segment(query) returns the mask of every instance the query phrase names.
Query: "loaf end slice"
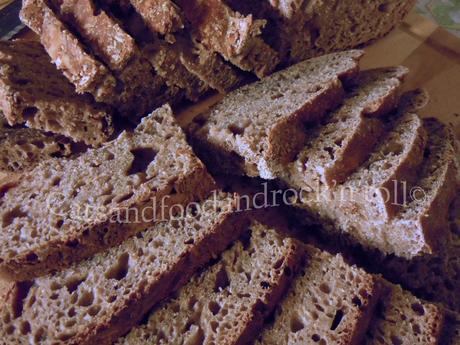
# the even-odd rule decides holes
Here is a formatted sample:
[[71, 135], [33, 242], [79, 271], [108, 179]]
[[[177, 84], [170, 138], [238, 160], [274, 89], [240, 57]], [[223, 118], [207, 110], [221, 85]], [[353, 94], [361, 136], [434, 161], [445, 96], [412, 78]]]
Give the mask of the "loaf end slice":
[[133, 133], [124, 132], [115, 140], [98, 149], [89, 150], [75, 159], [54, 159], [41, 164], [18, 180], [10, 181], [2, 187], [1, 199], [2, 207], [1, 220], [2, 238], [0, 271], [7, 279], [24, 280], [82, 259], [106, 248], [117, 244], [141, 230], [153, 221], [163, 220], [178, 211], [173, 208], [206, 196], [214, 187], [214, 181], [186, 141], [185, 135], [175, 121], [170, 106], [164, 106], [145, 118]]

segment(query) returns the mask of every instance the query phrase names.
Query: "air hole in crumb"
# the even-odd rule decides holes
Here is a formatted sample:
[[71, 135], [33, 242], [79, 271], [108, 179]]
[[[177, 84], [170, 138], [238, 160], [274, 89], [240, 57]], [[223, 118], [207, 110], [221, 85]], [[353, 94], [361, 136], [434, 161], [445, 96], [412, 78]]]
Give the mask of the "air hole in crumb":
[[293, 315], [290, 320], [290, 328], [291, 332], [296, 333], [303, 329], [305, 327], [302, 321], [298, 315]]
[[23, 312], [24, 302], [28, 295], [32, 286], [33, 286], [33, 282], [20, 282], [19, 284], [18, 282], [14, 292], [14, 296], [12, 306], [13, 318], [17, 318], [21, 316]]
[[30, 143], [40, 149], [43, 149], [45, 146], [43, 142], [39, 140], [35, 140]]
[[78, 301], [78, 306], [81, 306], [86, 307], [92, 305], [92, 304], [94, 300], [94, 296], [92, 291], [83, 291]]
[[388, 13], [390, 10], [390, 4], [388, 3], [383, 3], [378, 6], [378, 10], [383, 13]]
[[157, 152], [151, 148], [138, 148], [131, 150], [132, 155], [133, 153], [134, 158], [130, 168], [127, 175], [132, 175], [140, 173], [146, 173], [147, 169], [151, 162], [156, 158]]
[[218, 273], [217, 273], [214, 287], [214, 291], [217, 292], [221, 291], [228, 287], [230, 284], [229, 278], [227, 273], [224, 267], [221, 267], [221, 268]]
[[243, 135], [245, 130], [245, 129], [238, 126], [234, 124], [232, 124], [228, 126], [228, 130], [234, 135]]
[[221, 308], [219, 304], [213, 301], [211, 301], [208, 306], [210, 311], [211, 311], [213, 315], [217, 315], [219, 312]]
[[360, 307], [362, 306], [362, 302], [360, 298], [356, 296], [352, 298], [352, 302], [355, 306]]
[[97, 315], [101, 309], [101, 306], [97, 305], [93, 305], [95, 306], [91, 306], [88, 310], [88, 315], [92, 316], [93, 317]]
[[77, 290], [79, 285], [84, 282], [84, 280], [87, 278], [84, 276], [79, 275], [75, 275], [70, 277], [69, 277], [64, 284], [66, 287], [69, 293], [70, 294]]
[[392, 337], [390, 338], [393, 345], [402, 345], [403, 343], [403, 342], [399, 337], [392, 335], [394, 336], [390, 336]]
[[343, 311], [342, 310], [338, 310], [336, 313], [331, 325], [331, 328], [329, 328], [333, 331], [337, 329], [337, 328], [340, 324], [344, 315]]
[[109, 269], [105, 274], [106, 279], [111, 279], [120, 280], [126, 277], [127, 274], [129, 269], [129, 254], [127, 253], [123, 253], [125, 254], [120, 255], [118, 259], [116, 264]]
[[263, 289], [269, 289], [270, 287], [270, 283], [266, 282], [267, 281], [262, 281], [260, 284], [260, 285], [262, 288]]
[[10, 225], [14, 222], [15, 219], [20, 218], [24, 218], [28, 216], [28, 214], [27, 213], [22, 211], [18, 205], [17, 207], [16, 207], [10, 211], [5, 213], [2, 220], [3, 227], [6, 227]]
[[54, 186], [59, 186], [61, 182], [61, 178], [59, 177], [54, 177], [52, 181], [51, 180], [51, 185]]
[[321, 337], [317, 334], [313, 334], [311, 338], [314, 342], [319, 342], [321, 339]]
[[415, 303], [411, 305], [411, 307], [415, 313], [416, 312], [419, 316], [423, 316], [425, 313], [424, 307], [419, 303]]
[[37, 114], [38, 110], [38, 108], [34, 107], [27, 107], [23, 110], [22, 114], [25, 120], [27, 121], [29, 120]]
[[326, 294], [328, 294], [332, 291], [331, 290], [328, 284], [324, 283], [322, 283], [319, 287], [320, 291], [321, 291]]
[[284, 261], [285, 260], [281, 259], [279, 260], [273, 265], [273, 269], [276, 270], [280, 269]]
[[29, 262], [37, 262], [38, 258], [37, 254], [36, 254], [33, 252], [26, 254], [26, 260]]
[[275, 100], [283, 97], [283, 94], [279, 93], [272, 95], [271, 98], [273, 100]]
[[30, 333], [31, 329], [30, 323], [27, 321], [23, 321], [20, 326], [20, 330], [23, 335], [28, 335], [26, 334]]

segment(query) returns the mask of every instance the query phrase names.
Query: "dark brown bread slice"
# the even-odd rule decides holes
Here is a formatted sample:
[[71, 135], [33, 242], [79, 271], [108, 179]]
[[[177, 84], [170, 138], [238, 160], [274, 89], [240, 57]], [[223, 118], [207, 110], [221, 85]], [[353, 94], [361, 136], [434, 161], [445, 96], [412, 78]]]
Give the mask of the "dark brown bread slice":
[[259, 78], [267, 75], [273, 71], [279, 62], [279, 58], [277, 52], [275, 51], [263, 41], [260, 35], [262, 29], [266, 22], [265, 20], [254, 20], [252, 15], [247, 16], [243, 16], [239, 13], [234, 11], [222, 0], [186, 0], [182, 1], [178, 1], [183, 11], [185, 16], [190, 23], [192, 36], [195, 40], [204, 44], [206, 48], [219, 53], [227, 60], [243, 70], [254, 72]]
[[108, 140], [113, 131], [112, 120], [112, 111], [106, 106], [97, 103], [88, 95], [77, 95], [74, 87], [56, 68], [50, 61], [46, 52], [38, 42], [17, 40], [10, 42], [0, 41], [0, 107], [11, 125], [24, 124], [33, 128], [60, 134], [70, 137], [75, 141], [82, 141], [87, 144], [97, 146]]
[[246, 234], [241, 241], [236, 242], [233, 247], [225, 252], [217, 263], [193, 279], [179, 291], [178, 297], [172, 299], [153, 311], [147, 322], [131, 331], [125, 338], [119, 340], [117, 344], [133, 345], [166, 343], [171, 344], [192, 344], [196, 343], [229, 345], [234, 344], [245, 344], [253, 340], [262, 326], [264, 319], [273, 309], [287, 287], [299, 262], [300, 257], [296, 241], [289, 238], [283, 239], [274, 230], [257, 223], [253, 223], [250, 234]]
[[380, 295], [380, 288], [379, 279], [354, 266], [348, 265], [341, 255], [332, 255], [310, 246], [304, 246], [306, 262], [300, 276], [295, 279], [293, 284], [285, 299], [280, 303], [275, 313], [274, 322], [264, 330], [256, 344], [260, 345], [307, 344], [360, 344], [367, 329]]
[[386, 283], [388, 291], [382, 299], [372, 322], [366, 335], [364, 345], [393, 345], [397, 344], [406, 345], [434, 345], [438, 344], [441, 337], [444, 321], [444, 312], [441, 307], [426, 302], [418, 299], [407, 291], [402, 290], [399, 286]]
[[62, 72], [75, 86], [78, 93], [90, 92], [96, 100], [101, 102], [112, 103], [116, 94], [116, 80], [109, 70], [92, 55], [88, 53], [79, 41], [58, 18], [51, 9], [44, 1], [34, 0], [24, 0], [20, 16], [22, 21], [40, 36], [40, 40], [51, 59]]
[[169, 0], [129, 0], [132, 5], [140, 15], [141, 15], [149, 29], [163, 35], [170, 34], [180, 30], [184, 27], [184, 19], [180, 9], [173, 1]]
[[402, 67], [365, 71], [360, 74], [357, 84], [347, 96], [343, 104], [324, 121], [325, 125], [311, 130], [308, 135], [309, 139], [306, 147], [298, 154], [297, 159], [293, 162], [280, 174], [280, 178], [284, 180], [290, 185], [300, 189], [315, 188], [319, 183], [331, 188], [342, 182], [367, 159], [373, 148], [383, 133], [384, 125], [381, 121], [374, 118], [385, 114], [397, 107], [403, 77], [407, 74], [407, 69]]
[[89, 150], [73, 160], [55, 159], [42, 164], [19, 179], [5, 182], [1, 188], [1, 215], [0, 273], [8, 279], [24, 280], [82, 259], [106, 248], [117, 244], [140, 231], [153, 221], [162, 220], [172, 212], [167, 209], [173, 205], [182, 205], [192, 200], [204, 197], [214, 187], [214, 181], [186, 142], [185, 135], [175, 121], [169, 106], [164, 106], [145, 118], [133, 133], [124, 132], [115, 140], [98, 149]]
[[69, 156], [72, 152], [70, 142], [63, 137], [50, 134], [37, 130], [23, 127], [15, 128], [9, 127], [0, 112], [0, 173], [17, 173], [30, 170], [43, 161], [55, 157], [64, 157]]
[[362, 55], [362, 51], [348, 51], [306, 61], [274, 74], [258, 82], [241, 87], [228, 95], [207, 113], [198, 117], [196, 122], [201, 128], [192, 128], [192, 134], [199, 150], [204, 151], [203, 158], [215, 163], [215, 169], [224, 170], [218, 166], [224, 163], [232, 166], [226, 171], [232, 174], [243, 173], [249, 176], [258, 176], [268, 179], [274, 179], [276, 171], [282, 170], [284, 165], [293, 160], [305, 143], [304, 123], [317, 121], [329, 110], [336, 107], [341, 101], [344, 93], [341, 80], [347, 80], [355, 76], [359, 70], [358, 61]]
[[236, 212], [237, 200], [233, 195], [216, 191], [210, 198], [203, 202], [190, 204], [184, 213], [172, 220], [152, 226], [121, 244], [80, 263], [56, 273], [38, 278], [25, 284], [19, 284], [16, 293], [10, 293], [8, 303], [1, 311], [0, 332], [3, 341], [9, 344], [72, 344], [79, 345], [110, 344], [141, 320], [144, 314], [153, 306], [187, 283], [195, 271], [213, 257], [219, 254], [247, 228], [247, 222], [241, 212]]

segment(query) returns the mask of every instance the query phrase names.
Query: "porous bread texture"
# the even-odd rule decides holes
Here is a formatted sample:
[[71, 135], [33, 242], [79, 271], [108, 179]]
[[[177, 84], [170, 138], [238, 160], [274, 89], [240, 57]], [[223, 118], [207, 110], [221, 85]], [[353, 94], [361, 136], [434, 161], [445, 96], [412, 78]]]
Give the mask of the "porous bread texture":
[[163, 35], [174, 33], [184, 28], [184, 19], [180, 9], [173, 1], [169, 0], [128, 0], [143, 19], [146, 24], [152, 32], [156, 32]]
[[226, 345], [247, 343], [253, 340], [262, 326], [264, 318], [272, 311], [290, 281], [299, 262], [298, 242], [289, 238], [282, 239], [275, 231], [262, 224], [253, 222], [250, 233], [245, 235], [228, 250], [224, 253], [218, 262], [199, 275], [195, 276], [185, 287], [180, 290], [178, 296], [168, 301], [153, 311], [146, 323], [133, 329], [125, 338], [119, 340], [118, 344], [130, 345], [153, 344], [193, 344], [197, 343]]
[[40, 40], [52, 61], [70, 82], [73, 83], [78, 93], [83, 93], [87, 92], [92, 94], [96, 100], [101, 102], [112, 103], [116, 94], [116, 80], [112, 73], [90, 53], [88, 52], [79, 40], [64, 24], [53, 11], [44, 1], [36, 0], [24, 0], [20, 15], [21, 20], [31, 29], [40, 36]]
[[444, 312], [441, 307], [426, 302], [418, 299], [407, 291], [402, 290], [400, 286], [385, 283], [388, 291], [382, 298], [366, 335], [364, 345], [389, 345], [400, 344], [423, 345], [434, 345], [438, 344], [441, 336], [444, 322]]
[[150, 308], [187, 283], [195, 270], [222, 251], [247, 228], [247, 222], [241, 212], [236, 212], [237, 200], [232, 194], [216, 191], [210, 198], [201, 203], [194, 203], [193, 207], [188, 207], [185, 213], [167, 222], [162, 222], [149, 227], [121, 244], [80, 263], [53, 274], [41, 277], [26, 283], [19, 283], [16, 290], [8, 295], [8, 304], [1, 310], [0, 325], [0, 334], [5, 342], [11, 344], [94, 344], [110, 344], [141, 320], [143, 316]]
[[[342, 199], [350, 200], [357, 197], [356, 188], [352, 195], [346, 193], [344, 197], [332, 197], [328, 195], [319, 199], [306, 194], [302, 198], [303, 202], [300, 206], [316, 219], [324, 221], [327, 225], [324, 230], [331, 233], [343, 233], [366, 248], [377, 249], [386, 254], [394, 254], [400, 258], [412, 259], [420, 255], [441, 253], [446, 244], [448, 234], [446, 230], [447, 226], [447, 213], [448, 207], [455, 194], [455, 177], [457, 173], [454, 162], [454, 155], [451, 129], [435, 120], [430, 119], [422, 121], [423, 130], [428, 133], [428, 142], [419, 155], [424, 158], [422, 164], [412, 171], [416, 180], [401, 191], [409, 191], [405, 200], [397, 206], [401, 208], [392, 218], [388, 219], [366, 217], [363, 213], [370, 213], [371, 204], [366, 204], [352, 209], [341, 203]], [[396, 141], [405, 145], [411, 145], [410, 141], [402, 138], [411, 136], [410, 132], [418, 131], [418, 121], [413, 114], [409, 113], [403, 116], [417, 124], [408, 128], [404, 123], [405, 119], [399, 123], [405, 125], [392, 133], [405, 133]], [[363, 169], [370, 168], [364, 174], [358, 170], [354, 178], [353, 183], [366, 176], [374, 176], [382, 173], [379, 168], [386, 165], [385, 158], [373, 166], [367, 163], [363, 165]], [[340, 189], [350, 191], [347, 184], [351, 180], [347, 180], [343, 185], [336, 189], [336, 196], [340, 194]], [[393, 146], [392, 142], [384, 139], [382, 143], [382, 148], [393, 147], [398, 149], [398, 145]], [[393, 160], [394, 156], [389, 155], [388, 159]], [[377, 182], [382, 179], [373, 179]], [[362, 207], [368, 208], [363, 211]], [[394, 137], [390, 132], [389, 136]]]
[[23, 40], [7, 41], [0, 42], [0, 107], [3, 111], [10, 125], [25, 124], [29, 127], [64, 135], [71, 138], [75, 141], [82, 141], [89, 145], [97, 146], [107, 141], [113, 132], [112, 119], [112, 110], [106, 106], [96, 103], [89, 95], [78, 95], [73, 85], [68, 82], [49, 60], [48, 56], [42, 46], [37, 42]]
[[314, 128], [309, 131], [307, 145], [297, 156], [296, 160], [279, 173], [279, 177], [290, 185], [300, 189], [316, 188], [320, 184], [330, 188], [343, 181], [368, 158], [371, 149], [377, 142], [384, 131], [384, 124], [379, 120], [375, 118], [386, 114], [397, 106], [403, 79], [409, 70], [403, 67], [394, 67], [371, 70], [362, 72], [352, 90], [348, 92], [343, 104], [323, 121], [325, 124]]
[[300, 275], [296, 277], [287, 295], [276, 310], [273, 323], [267, 326], [256, 343], [258, 345], [308, 344], [312, 343], [327, 344], [360, 344], [367, 329], [380, 293], [380, 286], [378, 278], [367, 273], [361, 269], [346, 263], [341, 255], [333, 255], [306, 244], [303, 248], [306, 261]]
[[206, 48], [219, 53], [228, 61], [245, 71], [252, 71], [260, 78], [269, 74], [273, 71], [280, 61], [277, 52], [264, 42], [260, 35], [262, 29], [266, 22], [265, 20], [254, 20], [252, 15], [244, 16], [239, 13], [234, 11], [222, 0], [180, 0], [178, 2], [182, 9], [184, 15], [190, 24], [192, 39], [202, 43]]
[[191, 201], [205, 197], [213, 188], [214, 181], [186, 141], [185, 135], [175, 121], [170, 107], [166, 105], [145, 118], [134, 132], [124, 132], [115, 140], [98, 149], [89, 150], [75, 159], [55, 159], [46, 161], [19, 178], [5, 181], [1, 187], [1, 210], [0, 273], [8, 279], [25, 280], [80, 260], [106, 248], [113, 246], [142, 230], [153, 221], [163, 220], [174, 212], [174, 205], [184, 205]]
[[292, 160], [304, 145], [306, 139], [304, 127], [305, 123], [314, 122], [323, 117], [327, 111], [334, 108], [340, 103], [344, 93], [341, 80], [348, 81], [356, 76], [359, 68], [358, 61], [363, 53], [359, 51], [348, 51], [305, 61], [288, 69], [275, 73], [257, 82], [242, 87], [230, 93], [220, 102], [211, 108], [208, 113], [198, 116], [191, 130], [198, 149], [203, 151], [203, 159], [217, 162], [216, 169], [222, 170], [218, 163], [232, 165], [230, 170], [225, 172], [233, 174], [243, 173], [249, 176], [259, 176], [266, 179], [274, 179], [276, 171], [283, 170], [283, 165]]
[[42, 132], [38, 130], [27, 128], [13, 128], [8, 126], [2, 114], [0, 112], [0, 173], [18, 173], [30, 170], [43, 161], [55, 157], [65, 157], [71, 155], [72, 150], [70, 141], [62, 137]]

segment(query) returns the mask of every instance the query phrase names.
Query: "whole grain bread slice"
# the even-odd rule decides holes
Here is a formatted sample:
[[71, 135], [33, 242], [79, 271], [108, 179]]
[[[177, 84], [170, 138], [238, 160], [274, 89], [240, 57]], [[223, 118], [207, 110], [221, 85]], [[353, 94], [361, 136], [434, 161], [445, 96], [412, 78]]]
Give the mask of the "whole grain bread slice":
[[298, 154], [297, 159], [288, 166], [279, 176], [290, 185], [301, 189], [314, 188], [319, 183], [328, 187], [332, 187], [342, 182], [369, 157], [370, 153], [384, 131], [384, 124], [374, 117], [384, 115], [397, 106], [403, 77], [407, 74], [407, 69], [403, 67], [379, 69], [362, 72], [358, 78], [357, 83], [349, 93], [340, 108], [335, 111], [323, 121], [325, 124], [312, 129], [308, 135], [309, 139], [305, 148]]
[[377, 308], [377, 311], [365, 337], [364, 345], [392, 345], [396, 344], [427, 345], [434, 345], [438, 344], [441, 337], [444, 321], [444, 312], [442, 308], [436, 305], [420, 300], [399, 286], [384, 282], [387, 292], [382, 298]]
[[[230, 93], [220, 102], [211, 108], [209, 112], [198, 117], [192, 130], [192, 135], [199, 150], [204, 152], [203, 159], [216, 163], [215, 168], [219, 170], [219, 165], [223, 162], [233, 166], [228, 172], [232, 174], [238, 173], [270, 179], [276, 178], [275, 172], [282, 169], [285, 164], [293, 160], [305, 143], [304, 123], [314, 122], [323, 117], [327, 111], [339, 105], [344, 93], [341, 80], [347, 81], [355, 76], [359, 70], [358, 61], [362, 55], [362, 51], [348, 51], [306, 61], [274, 74], [255, 83], [244, 86]], [[229, 159], [232, 155], [238, 158]]]
[[117, 81], [110, 71], [90, 53], [84, 47], [76, 36], [69, 30], [48, 5], [44, 1], [34, 0], [24, 0], [20, 15], [22, 21], [31, 29], [40, 36], [40, 40], [45, 49], [53, 62], [57, 67], [75, 86], [78, 93], [91, 93], [97, 101], [104, 102], [111, 104], [116, 94]]
[[177, 297], [173, 298], [154, 310], [146, 322], [135, 328], [125, 337], [119, 340], [117, 344], [133, 345], [166, 343], [171, 344], [190, 344], [195, 343], [228, 345], [233, 344], [245, 344], [253, 340], [262, 326], [264, 319], [273, 309], [285, 290], [293, 275], [300, 257], [296, 241], [289, 238], [283, 239], [272, 229], [258, 223], [253, 223], [250, 233], [246, 233], [241, 240], [235, 243], [232, 248], [224, 252], [220, 260], [201, 274], [194, 277], [179, 293]]
[[184, 24], [185, 20], [179, 7], [171, 0], [128, 0], [143, 19], [151, 31], [164, 35], [174, 33], [184, 28]]
[[82, 141], [89, 145], [97, 146], [108, 140], [113, 131], [112, 120], [112, 111], [109, 107], [97, 103], [88, 95], [78, 95], [74, 87], [56, 68], [50, 61], [46, 52], [38, 42], [16, 40], [8, 42], [4, 41], [0, 42], [0, 107], [3, 111], [10, 125], [25, 124], [29, 127], [64, 135], [71, 138], [75, 141]]
[[148, 226], [146, 230], [127, 240], [117, 247], [112, 248], [87, 260], [56, 273], [38, 278], [24, 285], [19, 285], [16, 293], [10, 293], [8, 304], [1, 310], [0, 333], [4, 341], [11, 344], [27, 344], [31, 341], [35, 344], [110, 344], [136, 324], [150, 308], [187, 283], [195, 271], [214, 256], [219, 254], [248, 227], [244, 216], [236, 211], [237, 199], [231, 194], [216, 191], [210, 198], [202, 202], [189, 205], [181, 215], [169, 221]]
[[173, 213], [169, 206], [183, 205], [190, 201], [202, 198], [214, 187], [214, 181], [186, 141], [185, 135], [175, 121], [170, 106], [164, 106], [145, 118], [133, 133], [125, 131], [115, 140], [98, 149], [89, 150], [75, 159], [54, 159], [40, 165], [29, 173], [23, 174], [20, 179], [5, 182], [1, 188], [1, 218], [0, 273], [9, 279], [24, 280], [82, 259], [106, 248], [117, 244], [141, 230], [153, 221], [163, 220]]
[[347, 264], [341, 255], [333, 255], [308, 245], [302, 245], [306, 260], [300, 275], [295, 279], [286, 297], [279, 305], [275, 313], [274, 320], [262, 333], [256, 344], [272, 345], [317, 343], [322, 344], [360, 344], [367, 329], [380, 295], [380, 288], [379, 279], [354, 266]]

